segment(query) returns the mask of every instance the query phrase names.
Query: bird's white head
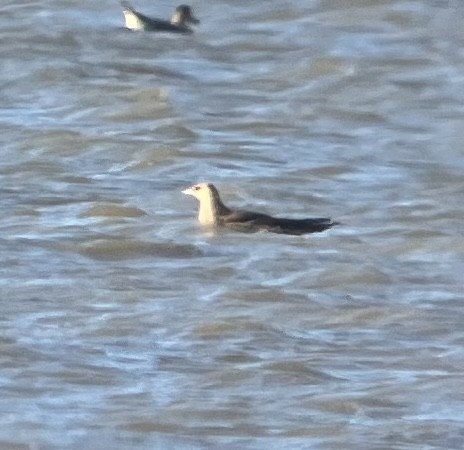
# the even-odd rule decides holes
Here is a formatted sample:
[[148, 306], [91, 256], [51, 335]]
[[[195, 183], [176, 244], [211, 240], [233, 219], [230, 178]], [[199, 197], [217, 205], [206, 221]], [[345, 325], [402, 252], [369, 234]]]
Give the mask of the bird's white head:
[[190, 195], [196, 198], [197, 198], [201, 203], [202, 199], [209, 199], [211, 195], [211, 188], [215, 189], [213, 185], [208, 183], [198, 183], [184, 190], [181, 192], [187, 195]]
[[206, 225], [213, 225], [217, 224], [219, 219], [218, 215], [222, 208], [226, 208], [222, 204], [217, 190], [213, 184], [209, 183], [198, 183], [182, 191], [182, 193], [195, 197], [199, 202], [199, 213], [198, 218], [201, 224]]

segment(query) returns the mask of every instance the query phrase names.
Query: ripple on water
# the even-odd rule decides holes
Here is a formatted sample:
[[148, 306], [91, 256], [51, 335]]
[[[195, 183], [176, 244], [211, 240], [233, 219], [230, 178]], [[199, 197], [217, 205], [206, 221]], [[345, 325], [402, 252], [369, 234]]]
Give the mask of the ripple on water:
[[194, 245], [170, 243], [163, 242], [159, 243], [137, 240], [136, 239], [114, 238], [115, 239], [97, 240], [92, 242], [79, 245], [77, 251], [83, 255], [96, 260], [107, 261], [115, 261], [127, 259], [150, 258], [190, 258], [202, 255], [202, 252]]
[[89, 217], [126, 217], [130, 218], [139, 217], [146, 215], [147, 213], [141, 209], [134, 207], [120, 205], [114, 204], [105, 203], [101, 204], [97, 204], [92, 206], [80, 214], [80, 217], [86, 218]]

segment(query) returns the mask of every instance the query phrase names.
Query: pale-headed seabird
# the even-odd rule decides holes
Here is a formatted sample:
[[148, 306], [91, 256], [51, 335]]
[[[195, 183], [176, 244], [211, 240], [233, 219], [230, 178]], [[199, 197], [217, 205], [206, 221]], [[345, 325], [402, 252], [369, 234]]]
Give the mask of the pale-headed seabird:
[[338, 223], [329, 218], [317, 218], [293, 219], [274, 217], [266, 214], [242, 210], [237, 210], [231, 209], [224, 205], [215, 186], [210, 183], [200, 183], [193, 186], [182, 191], [184, 194], [194, 196], [199, 202], [199, 210], [198, 219], [201, 225], [212, 227], [224, 226], [236, 230], [246, 232], [266, 231], [283, 234], [298, 235], [323, 231], [337, 224]]
[[193, 31], [189, 26], [189, 24], [198, 24], [199, 20], [194, 17], [191, 7], [187, 5], [182, 5], [178, 6], [172, 16], [170, 21], [148, 17], [136, 11], [129, 3], [124, 1], [120, 3], [123, 7], [123, 13], [125, 20], [125, 27], [134, 31], [155, 31], [164, 32], [187, 33], [192, 33]]

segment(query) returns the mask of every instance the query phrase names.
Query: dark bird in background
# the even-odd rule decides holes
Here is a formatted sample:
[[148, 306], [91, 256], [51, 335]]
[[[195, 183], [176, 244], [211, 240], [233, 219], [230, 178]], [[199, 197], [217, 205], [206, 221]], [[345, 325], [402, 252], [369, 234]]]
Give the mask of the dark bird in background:
[[189, 26], [189, 24], [198, 24], [199, 20], [194, 17], [191, 7], [187, 5], [182, 5], [178, 6], [172, 16], [170, 21], [148, 17], [138, 12], [127, 2], [121, 2], [123, 9], [123, 13], [125, 20], [125, 27], [134, 31], [153, 31], [164, 32], [187, 33], [192, 33], [193, 31]]
[[329, 218], [316, 218], [292, 219], [275, 217], [260, 213], [242, 210], [231, 209], [224, 205], [215, 186], [209, 183], [200, 183], [193, 186], [182, 191], [184, 194], [194, 196], [199, 202], [199, 213], [198, 218], [201, 225], [213, 227], [223, 226], [236, 230], [246, 232], [266, 231], [283, 234], [296, 235], [323, 231], [337, 224]]

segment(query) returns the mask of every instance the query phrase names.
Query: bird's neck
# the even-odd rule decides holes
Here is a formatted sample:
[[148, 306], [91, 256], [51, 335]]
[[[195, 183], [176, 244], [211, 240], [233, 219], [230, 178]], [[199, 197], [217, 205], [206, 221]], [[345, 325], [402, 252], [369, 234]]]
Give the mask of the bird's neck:
[[185, 19], [177, 12], [176, 12], [172, 15], [171, 20], [171, 24], [173, 25], [180, 26], [184, 26], [185, 24]]
[[222, 203], [222, 202], [219, 196], [211, 192], [208, 199], [200, 202], [199, 213], [198, 217], [199, 221], [202, 225], [207, 225], [211, 226], [218, 225], [220, 222], [221, 216], [231, 211]]

